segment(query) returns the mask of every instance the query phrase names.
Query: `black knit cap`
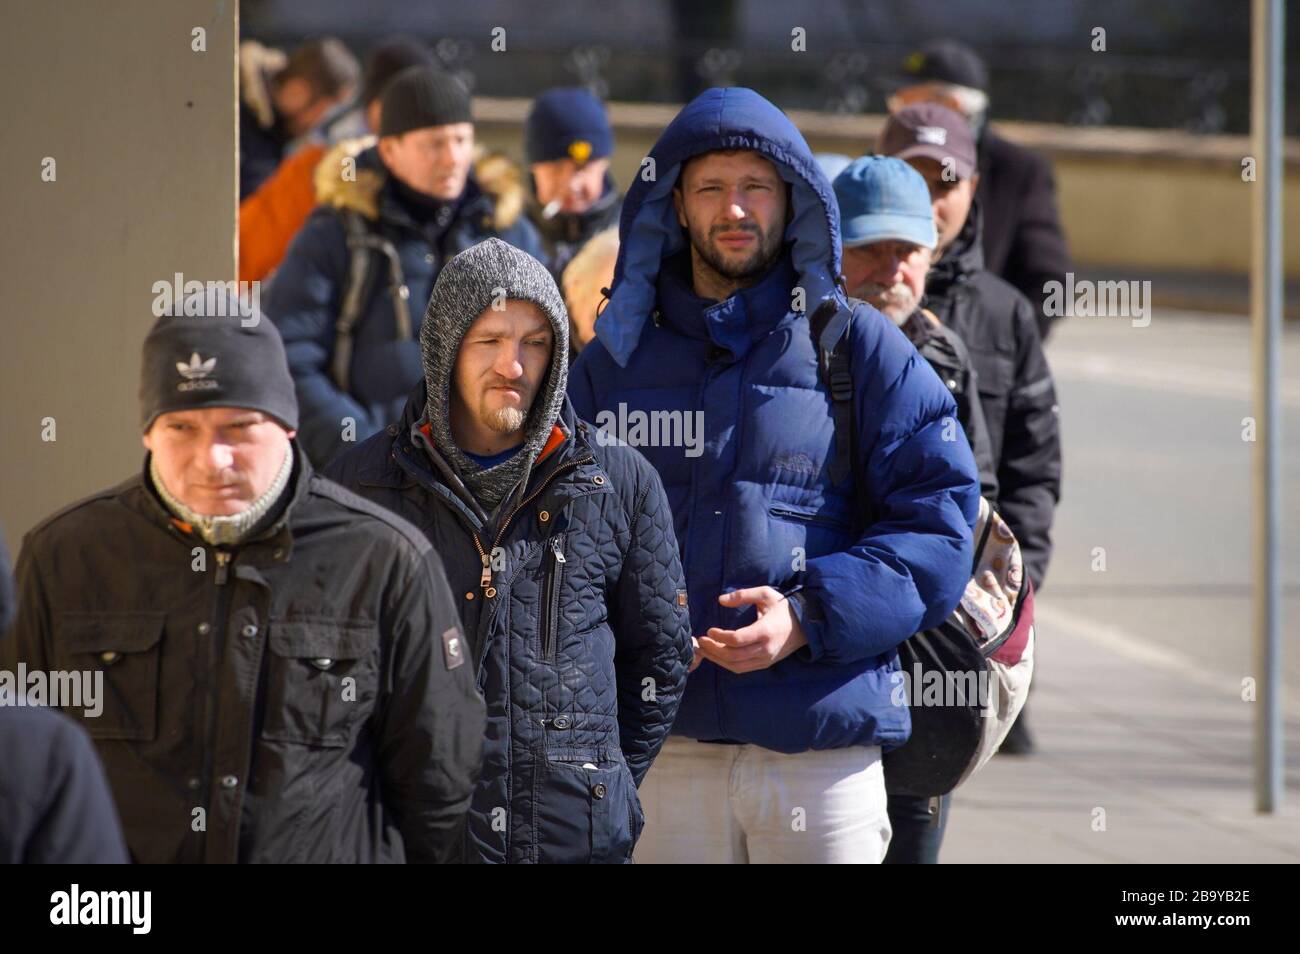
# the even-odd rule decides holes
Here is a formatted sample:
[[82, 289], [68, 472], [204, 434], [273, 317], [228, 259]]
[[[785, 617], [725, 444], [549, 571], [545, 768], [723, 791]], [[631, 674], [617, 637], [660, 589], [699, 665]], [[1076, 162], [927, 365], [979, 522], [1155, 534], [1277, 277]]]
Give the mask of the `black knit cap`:
[[141, 431], [148, 431], [157, 417], [164, 413], [214, 407], [238, 407], [263, 411], [291, 430], [298, 428], [298, 406], [280, 333], [249, 298], [234, 294], [227, 284], [214, 283], [205, 290], [188, 296], [157, 320], [144, 341], [139, 395]]
[[417, 129], [471, 121], [471, 99], [469, 91], [455, 76], [435, 67], [416, 66], [405, 69], [392, 78], [382, 96], [380, 136], [399, 135]]
[[366, 57], [363, 75], [363, 86], [359, 99], [362, 104], [368, 105], [382, 95], [390, 79], [402, 71], [413, 66], [433, 66], [436, 62], [434, 55], [425, 44], [405, 36], [394, 36], [382, 41], [370, 49]]

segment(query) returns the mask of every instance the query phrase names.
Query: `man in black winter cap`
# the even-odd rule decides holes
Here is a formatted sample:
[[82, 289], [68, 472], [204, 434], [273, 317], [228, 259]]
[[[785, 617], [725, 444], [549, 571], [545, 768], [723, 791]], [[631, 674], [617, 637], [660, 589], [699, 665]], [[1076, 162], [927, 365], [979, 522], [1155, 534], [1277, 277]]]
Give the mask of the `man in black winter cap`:
[[982, 209], [982, 243], [985, 267], [1017, 288], [1036, 309], [1036, 323], [1045, 342], [1055, 319], [1043, 309], [1048, 281], [1063, 282], [1072, 265], [1060, 222], [1053, 171], [1048, 159], [997, 134], [987, 123], [989, 81], [987, 67], [975, 51], [958, 41], [936, 38], [907, 56], [902, 65], [902, 79], [888, 102], [891, 114], [915, 103], [936, 103], [963, 115], [978, 145], [978, 202]]
[[326, 157], [316, 175], [318, 206], [290, 246], [267, 293], [266, 308], [282, 334], [301, 409], [302, 444], [313, 463], [321, 467], [351, 445], [359, 443], [400, 417], [408, 394], [421, 377], [418, 339], [423, 307], [446, 260], [487, 237], [497, 237], [531, 254], [542, 255], [540, 239], [523, 213], [524, 190], [517, 170], [503, 171], [504, 163], [482, 160], [473, 169], [474, 139], [470, 94], [457, 77], [435, 68], [415, 66], [394, 75], [383, 93], [378, 142], [351, 156]]
[[139, 418], [147, 454], [140, 474], [54, 514], [27, 535], [17, 565], [21, 609], [13, 632], [0, 646], [0, 668], [86, 673], [103, 682], [101, 711], [73, 709], [102, 757], [132, 858], [144, 862], [326, 862], [437, 861], [459, 856], [465, 813], [480, 763], [484, 713], [442, 565], [422, 535], [402, 520], [315, 474], [296, 440], [298, 408], [278, 332], [219, 287], [156, 321], [143, 346]]

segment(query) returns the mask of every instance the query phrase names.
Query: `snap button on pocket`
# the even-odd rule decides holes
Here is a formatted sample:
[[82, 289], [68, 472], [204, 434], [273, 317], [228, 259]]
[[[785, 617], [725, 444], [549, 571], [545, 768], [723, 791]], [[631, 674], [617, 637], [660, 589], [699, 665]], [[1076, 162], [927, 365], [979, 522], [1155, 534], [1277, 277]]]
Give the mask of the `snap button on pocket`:
[[258, 627], [253, 624], [247, 624], [242, 627], [241, 634], [246, 638], [251, 638], [256, 636], [258, 632]]
[[553, 726], [557, 729], [565, 729], [569, 727], [571, 721], [565, 716], [562, 715], [557, 717], [553, 720]]
[[372, 622], [362, 620], [346, 621], [323, 619], [270, 619], [260, 628], [269, 648], [270, 669], [267, 679], [267, 700], [261, 738], [265, 741], [335, 747], [346, 746], [357, 722], [367, 719], [377, 694], [377, 632]]
[[597, 485], [603, 485], [605, 481], [604, 477], [600, 475], [593, 476], [593, 483]]
[[603, 783], [598, 783], [592, 787], [592, 793], [593, 797], [599, 800], [604, 798], [607, 792], [607, 786]]
[[210, 624], [206, 622], [201, 622], [196, 628], [199, 635], [207, 635], [211, 630]]
[[101, 661], [106, 665], [111, 665], [117, 661], [120, 657], [119, 653], [115, 651], [106, 651], [100, 654]]
[[538, 515], [540, 522], [545, 523], [549, 521], [550, 517], [549, 512], [545, 510], [541, 510]]
[[228, 775], [221, 778], [221, 786], [228, 789], [235, 788], [238, 784], [238, 778], [233, 775]]

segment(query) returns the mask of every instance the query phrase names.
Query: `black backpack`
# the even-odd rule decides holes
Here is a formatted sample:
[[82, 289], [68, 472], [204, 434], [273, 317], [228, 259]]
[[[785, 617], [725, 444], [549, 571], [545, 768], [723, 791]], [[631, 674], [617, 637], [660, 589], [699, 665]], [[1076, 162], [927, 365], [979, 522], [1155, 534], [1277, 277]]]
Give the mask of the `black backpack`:
[[[900, 665], [894, 696], [897, 703], [911, 707], [912, 733], [907, 743], [883, 754], [887, 794], [935, 798], [950, 792], [992, 757], [1024, 704], [1033, 670], [1033, 595], [1013, 534], [989, 503], [982, 498], [971, 578], [959, 606], [939, 625], [911, 636], [897, 648]], [[836, 444], [828, 474], [838, 484], [852, 473], [862, 528], [870, 525], [874, 518], [863, 494], [855, 439], [852, 368], [847, 345], [854, 316], [862, 302], [849, 297], [843, 305], [835, 298], [824, 301], [809, 319], [821, 378], [830, 393]], [[925, 704], [928, 687], [940, 687], [940, 705]], [[994, 573], [994, 587], [979, 582]]]

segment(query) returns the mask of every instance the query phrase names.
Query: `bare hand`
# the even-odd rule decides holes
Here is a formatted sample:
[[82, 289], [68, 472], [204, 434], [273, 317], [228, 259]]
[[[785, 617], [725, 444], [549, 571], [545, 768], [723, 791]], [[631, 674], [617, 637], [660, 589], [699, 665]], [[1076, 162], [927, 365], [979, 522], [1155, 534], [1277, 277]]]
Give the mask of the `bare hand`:
[[803, 630], [788, 600], [769, 585], [723, 593], [719, 598], [720, 605], [733, 609], [752, 604], [757, 606], [758, 618], [754, 623], [737, 630], [711, 629], [697, 640], [697, 661], [702, 656], [732, 672], [741, 673], [764, 669], [785, 658], [807, 643]]

